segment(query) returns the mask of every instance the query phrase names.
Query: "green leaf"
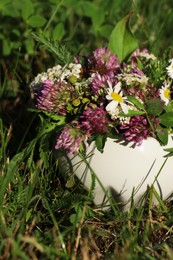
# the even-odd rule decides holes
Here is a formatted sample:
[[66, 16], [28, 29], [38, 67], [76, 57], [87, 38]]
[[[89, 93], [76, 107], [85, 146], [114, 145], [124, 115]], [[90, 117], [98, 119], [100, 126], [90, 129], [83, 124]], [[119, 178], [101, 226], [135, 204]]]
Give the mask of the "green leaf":
[[[56, 121], [56, 125], [64, 125], [65, 123], [65, 116], [62, 116], [52, 112], [48, 112], [43, 110], [32, 108], [30, 109], [28, 109], [28, 111], [38, 113], [42, 113], [46, 115], [48, 117], [55, 121]], [[43, 120], [42, 123], [44, 120], [43, 118]]]
[[85, 1], [81, 1], [80, 3], [79, 1], [79, 5], [82, 9], [82, 11], [81, 15], [84, 15], [90, 17], [92, 21], [94, 29], [97, 30], [99, 27], [104, 21], [105, 14], [105, 10], [103, 9], [101, 5], [100, 6], [97, 4], [93, 2]]
[[142, 103], [136, 98], [132, 96], [128, 96], [127, 99], [129, 101], [132, 103], [137, 107], [144, 110], [144, 107]]
[[47, 115], [47, 116], [55, 121], [56, 121], [56, 125], [64, 125], [65, 123], [65, 116], [58, 115], [54, 113], [49, 112], [41, 110], [40, 112], [41, 112]]
[[164, 151], [173, 153], [173, 148], [167, 148], [165, 149], [164, 150]]
[[17, 18], [20, 17], [20, 13], [18, 9], [14, 7], [9, 5], [10, 6], [6, 5], [8, 6], [4, 6], [3, 14], [4, 18], [6, 16]]
[[137, 115], [142, 115], [146, 113], [143, 111], [130, 110], [129, 109], [127, 114], [126, 115], [123, 111], [119, 113], [119, 116], [124, 116], [129, 117]]
[[38, 138], [40, 138], [46, 134], [48, 134], [54, 130], [55, 130], [55, 129], [57, 125], [56, 123], [49, 122], [45, 121], [40, 129], [39, 133], [38, 134]]
[[96, 141], [95, 141], [97, 149], [101, 152], [103, 152], [104, 144], [105, 146], [106, 138], [107, 138], [106, 135], [100, 135], [102, 134], [98, 135], [96, 138]]
[[[77, 9], [77, 8], [80, 3], [80, 1], [72, 0], [64, 0], [63, 3], [64, 6], [69, 6], [70, 8], [74, 8], [74, 10]], [[57, 4], [57, 0], [51, 0], [55, 2], [55, 4]]]
[[48, 169], [49, 165], [49, 142], [47, 136], [43, 136], [45, 137], [41, 138], [40, 142], [39, 151], [40, 159], [43, 161], [45, 169]]
[[80, 208], [76, 214], [72, 214], [70, 217], [70, 219], [69, 219], [72, 224], [75, 225], [78, 223], [80, 223], [80, 222], [82, 215], [82, 211]]
[[34, 49], [35, 45], [33, 39], [31, 38], [27, 38], [24, 42], [27, 52], [29, 55], [33, 55], [35, 51]]
[[112, 31], [112, 26], [108, 24], [105, 25], [101, 26], [98, 28], [99, 35], [100, 34], [102, 36], [107, 38], [107, 36], [108, 38], [111, 33]]
[[168, 130], [167, 129], [160, 126], [158, 126], [156, 135], [157, 135], [158, 138], [160, 142], [164, 145], [166, 145], [168, 142]]
[[169, 154], [165, 155], [165, 157], [172, 157], [173, 155], [173, 147], [169, 148], [167, 148], [163, 150]]
[[12, 47], [10, 42], [7, 38], [7, 40], [4, 40], [3, 43], [2, 47], [3, 51], [3, 55], [6, 56], [10, 54], [12, 49]]
[[45, 25], [46, 21], [47, 20], [43, 17], [39, 15], [34, 15], [30, 17], [28, 17], [30, 18], [26, 21], [28, 25], [32, 26], [30, 27], [36, 27], [34, 28], [38, 27], [41, 27]]
[[164, 104], [163, 101], [158, 98], [154, 98], [146, 101], [146, 106], [145, 106], [147, 113], [147, 114], [156, 116], [161, 114], [162, 110], [163, 112], [163, 108]]
[[4, 177], [1, 182], [0, 189], [0, 208], [2, 208], [3, 200], [4, 200], [4, 196], [6, 189], [8, 186], [8, 185], [12, 180], [14, 176], [14, 173], [19, 169], [19, 165], [20, 166], [24, 156], [24, 152], [24, 151], [17, 154], [13, 157], [8, 165], [7, 170], [7, 172], [4, 176]]
[[173, 127], [173, 112], [168, 112], [166, 113], [165, 113], [159, 117], [160, 121], [161, 124], [169, 128], [169, 127]]
[[165, 108], [166, 112], [173, 112], [173, 100], [171, 100]]
[[29, 17], [30, 16], [33, 14], [34, 10], [33, 3], [31, 1], [27, 1], [23, 4], [22, 9], [22, 17], [26, 22]]
[[5, 5], [10, 4], [11, 0], [1, 0], [0, 3], [0, 10], [2, 10]]
[[26, 222], [28, 222], [28, 221], [32, 215], [33, 209], [32, 208], [28, 210], [26, 214]]
[[129, 26], [129, 22], [131, 15], [130, 13], [129, 15], [128, 15], [118, 22], [111, 34], [108, 47], [112, 52], [118, 56], [120, 62], [121, 62], [127, 58], [134, 50], [138, 48], [138, 43], [136, 39], [133, 35], [131, 31]]
[[68, 177], [68, 179], [66, 183], [66, 187], [68, 188], [72, 188], [73, 187], [75, 183], [75, 179], [73, 174], [69, 174], [71, 175]]
[[5, 35], [1, 33], [0, 34], [0, 40], [5, 39]]
[[20, 30], [16, 29], [12, 29], [11, 31], [14, 36], [19, 37], [20, 37]]
[[137, 62], [137, 66], [141, 71], [143, 69], [143, 65], [141, 61], [137, 56], [136, 58]]
[[38, 42], [45, 48], [47, 49], [54, 54], [60, 64], [63, 65], [69, 64], [72, 60], [73, 58], [67, 47], [63, 43], [58, 41], [54, 41], [47, 36], [46, 36], [44, 32], [40, 32], [42, 33], [32, 33], [33, 38]]
[[65, 33], [65, 31], [63, 23], [58, 23], [54, 29], [53, 32], [53, 39], [54, 41], [59, 40], [60, 41], [63, 37]]

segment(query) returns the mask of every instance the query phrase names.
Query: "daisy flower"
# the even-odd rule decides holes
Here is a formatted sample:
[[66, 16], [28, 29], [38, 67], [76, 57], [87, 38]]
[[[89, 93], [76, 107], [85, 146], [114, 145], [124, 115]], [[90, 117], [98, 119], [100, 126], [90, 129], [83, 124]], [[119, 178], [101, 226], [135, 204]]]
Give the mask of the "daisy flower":
[[169, 102], [170, 98], [170, 91], [169, 84], [165, 83], [167, 82], [165, 80], [164, 84], [160, 90], [160, 97], [165, 103], [166, 106]]
[[[120, 106], [123, 112], [126, 114], [128, 113], [128, 108], [126, 103], [130, 103], [127, 99], [127, 97], [123, 96], [123, 91], [121, 89], [121, 82], [118, 82], [113, 88], [112, 85], [108, 80], [108, 87], [109, 85], [108, 92], [107, 90], [108, 95], [106, 95], [106, 99], [112, 101], [106, 106], [106, 110], [109, 114], [113, 115], [120, 104]], [[121, 111], [119, 110], [118, 110], [119, 112]]]
[[173, 78], [173, 59], [170, 59], [170, 65], [166, 68], [168, 75], [172, 80]]

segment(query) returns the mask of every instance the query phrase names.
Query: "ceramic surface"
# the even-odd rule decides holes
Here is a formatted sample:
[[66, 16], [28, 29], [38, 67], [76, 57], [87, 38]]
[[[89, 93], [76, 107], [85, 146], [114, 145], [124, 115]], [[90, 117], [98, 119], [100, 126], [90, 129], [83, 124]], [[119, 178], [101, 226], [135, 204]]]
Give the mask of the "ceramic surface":
[[[129, 201], [134, 190], [134, 201], [137, 202], [146, 191], [148, 186], [154, 185], [154, 187], [162, 199], [166, 199], [173, 193], [173, 157], [169, 157], [166, 159], [167, 152], [163, 149], [173, 147], [172, 137], [169, 135], [169, 141], [167, 146], [160, 146], [159, 142], [153, 138], [149, 138], [143, 142], [143, 144], [134, 148], [129, 144], [125, 145], [116, 142], [111, 139], [107, 139], [103, 153], [101, 153], [94, 147], [94, 143], [91, 145], [88, 151], [88, 158], [87, 160], [90, 166], [93, 170], [106, 190], [111, 191], [117, 201], [121, 201], [125, 208], [128, 209], [130, 205]], [[89, 189], [91, 184], [91, 173], [89, 168], [85, 162], [81, 162], [81, 157], [77, 156], [71, 160], [74, 172], [78, 177], [84, 183], [85, 187]], [[97, 180], [96, 185], [94, 202], [98, 204], [102, 203], [105, 196], [105, 193]]]

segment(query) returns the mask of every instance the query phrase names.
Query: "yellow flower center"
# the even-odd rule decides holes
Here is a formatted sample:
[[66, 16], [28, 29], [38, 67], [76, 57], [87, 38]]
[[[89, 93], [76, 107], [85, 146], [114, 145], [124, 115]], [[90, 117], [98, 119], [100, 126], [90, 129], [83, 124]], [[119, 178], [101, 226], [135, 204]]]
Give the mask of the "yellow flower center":
[[114, 100], [119, 102], [119, 103], [123, 101], [122, 96], [115, 92], [113, 92], [112, 91], [111, 96], [113, 99]]
[[170, 96], [170, 89], [166, 89], [164, 92], [164, 93], [165, 98], [168, 98], [169, 100]]

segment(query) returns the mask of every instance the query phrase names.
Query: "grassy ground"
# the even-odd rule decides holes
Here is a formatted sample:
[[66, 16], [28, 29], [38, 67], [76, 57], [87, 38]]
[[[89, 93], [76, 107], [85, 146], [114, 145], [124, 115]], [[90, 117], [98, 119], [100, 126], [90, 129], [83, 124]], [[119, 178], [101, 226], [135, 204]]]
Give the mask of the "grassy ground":
[[[85, 11], [82, 7], [83, 2], [76, 7], [76, 1], [59, 1], [58, 5], [55, 1], [48, 1], [46, 6], [41, 5], [40, 1], [36, 1], [31, 14], [38, 13], [47, 19], [47, 23], [42, 27], [32, 27], [28, 20], [27, 13], [24, 7], [20, 7], [20, 0], [12, 9], [17, 11], [17, 15], [7, 13], [3, 6], [10, 1], [2, 1], [0, 8], [3, 19], [3, 30], [0, 36], [2, 43], [0, 65], [1, 63], [0, 108], [0, 217], [0, 259], [129, 259], [173, 259], [173, 203], [168, 201], [155, 206], [151, 205], [150, 200], [147, 196], [145, 206], [138, 208], [132, 207], [129, 212], [123, 212], [119, 209], [112, 207], [108, 212], [92, 204], [92, 196], [77, 182], [61, 174], [58, 163], [51, 149], [44, 154], [44, 147], [38, 146], [38, 132], [39, 118], [32, 112], [27, 110], [33, 106], [29, 89], [29, 83], [33, 76], [42, 71], [47, 67], [53, 65], [55, 61], [54, 57], [43, 49], [37, 47], [32, 39], [27, 48], [27, 42], [31, 37], [29, 33], [33, 31], [45, 30], [59, 40], [64, 40], [78, 46], [77, 50], [73, 47], [72, 49], [76, 51], [82, 50], [89, 51], [104, 45], [111, 30], [117, 21], [131, 11], [135, 12], [131, 22], [132, 30], [138, 38], [141, 46], [149, 47], [156, 55], [161, 55], [163, 49], [171, 47], [173, 38], [171, 34], [173, 19], [173, 6], [171, 1], [153, 1], [149, 4], [144, 1], [131, 1], [127, 4], [123, 1], [111, 1], [95, 0], [91, 10], [91, 5], [85, 3]], [[56, 31], [52, 31], [59, 21], [56, 17], [61, 17], [62, 25]], [[18, 26], [17, 31], [12, 31], [15, 22]], [[13, 45], [8, 46], [7, 38]], [[32, 1], [28, 1], [31, 9]], [[63, 16], [67, 11], [68, 17]], [[49, 9], [50, 15], [45, 11]], [[100, 9], [95, 8], [100, 5]]]
[[[122, 212], [121, 210], [113, 208], [107, 211], [93, 205], [91, 198], [83, 188], [78, 185], [69, 187], [63, 176], [60, 175], [56, 164], [50, 155], [49, 167], [45, 169], [43, 161], [39, 160], [32, 162], [28, 157], [27, 162], [23, 159], [26, 157], [24, 153], [21, 153], [11, 159], [3, 157], [5, 161], [1, 169], [0, 208], [0, 242], [1, 259], [173, 259], [173, 240], [172, 229], [173, 221], [172, 219], [173, 207], [172, 203], [163, 203], [156, 207], [151, 205], [149, 197], [146, 196], [146, 202], [144, 207], [136, 208], [132, 206], [129, 212]], [[10, 130], [1, 129], [3, 132], [2, 138], [7, 140], [10, 135]], [[1, 154], [5, 153], [5, 144], [1, 150]]]

